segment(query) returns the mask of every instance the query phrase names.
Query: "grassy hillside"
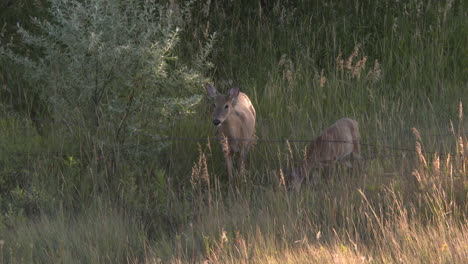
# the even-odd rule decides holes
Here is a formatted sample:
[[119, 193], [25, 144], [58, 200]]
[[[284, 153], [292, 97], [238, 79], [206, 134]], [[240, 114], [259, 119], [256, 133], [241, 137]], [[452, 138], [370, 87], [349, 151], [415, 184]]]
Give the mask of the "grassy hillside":
[[[58, 118], [44, 94], [51, 82], [31, 83], [16, 64], [2, 56], [0, 130], [0, 261], [7, 263], [41, 262], [64, 263], [350, 263], [465, 263], [468, 259], [468, 185], [465, 111], [468, 98], [468, 18], [466, 1], [354, 1], [266, 1], [168, 1], [165, 10], [179, 15], [166, 20], [181, 27], [180, 39], [172, 52], [164, 58], [167, 63], [164, 78], [153, 82], [144, 82], [147, 72], [141, 71], [127, 80], [116, 74], [109, 89], [116, 89], [116, 98], [123, 101], [122, 112], [104, 112], [116, 105], [103, 103], [102, 125], [95, 128], [71, 122], [78, 119]], [[225, 94], [233, 82], [250, 97], [257, 111], [257, 135], [259, 140], [249, 154], [247, 171], [234, 182], [228, 180], [220, 144], [213, 139], [215, 132], [210, 116], [210, 103], [200, 79], [212, 82]], [[307, 142], [297, 141], [311, 139], [336, 120], [345, 116], [359, 120], [364, 161], [361, 168], [351, 169], [339, 165], [330, 173], [317, 171], [322, 177], [317, 186], [307, 185], [298, 193], [289, 192], [281, 182], [280, 168], [290, 166], [302, 158]], [[202, 102], [170, 108], [146, 99], [162, 95], [178, 98], [203, 94]], [[5, 25], [1, 43], [4, 47], [13, 35], [13, 49], [22, 51], [31, 44], [19, 41], [10, 17], [3, 16]], [[42, 3], [39, 10], [25, 8], [23, 12], [54, 20]], [[21, 21], [27, 30], [37, 30], [25, 14]], [[177, 79], [186, 72], [196, 76], [185, 83]], [[33, 50], [30, 58], [42, 58], [44, 50]], [[139, 109], [130, 108], [141, 90]], [[52, 70], [49, 79], [59, 79]], [[74, 114], [72, 106], [63, 110]], [[165, 135], [177, 139], [161, 140]], [[122, 0], [121, 4], [138, 4]]]

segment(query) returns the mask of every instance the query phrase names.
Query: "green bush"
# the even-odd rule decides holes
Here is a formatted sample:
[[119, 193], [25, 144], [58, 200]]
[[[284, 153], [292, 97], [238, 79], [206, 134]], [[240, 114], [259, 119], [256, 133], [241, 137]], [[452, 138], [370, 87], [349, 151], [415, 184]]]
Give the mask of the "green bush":
[[[194, 54], [193, 59], [184, 63], [178, 59], [176, 47], [179, 43], [179, 34], [186, 27], [189, 5], [180, 8], [163, 6], [157, 0], [137, 1], [92, 0], [88, 1], [68, 0], [50, 0], [47, 5], [47, 14], [32, 19], [32, 26], [25, 27], [19, 22], [18, 32], [21, 42], [3, 40], [0, 47], [2, 63], [15, 69], [16, 73], [7, 81], [32, 88], [24, 94], [36, 98], [46, 105], [52, 119], [45, 115], [36, 118], [48, 124], [46, 133], [42, 135], [40, 143], [28, 148], [15, 148], [5, 136], [5, 153], [26, 152], [27, 158], [5, 158], [0, 161], [8, 163], [0, 174], [2, 209], [12, 205], [13, 211], [20, 213], [26, 207], [26, 215], [35, 214], [41, 209], [45, 211], [61, 202], [67, 208], [77, 209], [91, 201], [104, 192], [115, 199], [123, 199], [123, 203], [133, 207], [140, 212], [148, 208], [146, 194], [155, 198], [152, 204], [155, 208], [164, 203], [166, 188], [164, 174], [159, 167], [158, 156], [169, 144], [163, 141], [155, 143], [151, 141], [169, 135], [172, 124], [177, 120], [194, 114], [193, 108], [201, 102], [202, 84], [206, 79], [203, 74], [210, 66], [208, 56], [215, 40], [215, 34], [200, 51]], [[4, 129], [14, 136], [29, 128], [8, 126]], [[131, 186], [136, 183], [146, 186], [145, 190], [131, 191]], [[150, 168], [145, 166], [156, 159], [156, 164]], [[155, 182], [152, 177], [155, 171], [159, 176]], [[5, 113], [10, 114], [12, 109], [5, 107]]]
[[[200, 83], [203, 79], [201, 74], [181, 64], [174, 53], [174, 49], [178, 42], [180, 27], [183, 27], [183, 9], [176, 12], [161, 7], [157, 1], [76, 1], [52, 0], [49, 6], [50, 19], [35, 18], [33, 21], [38, 30], [34, 32], [19, 26], [19, 32], [24, 43], [43, 54], [37, 58], [7, 48], [2, 52], [15, 62], [23, 67], [25, 80], [34, 84], [38, 93], [50, 106], [54, 119], [66, 123], [68, 130], [74, 137], [88, 136], [93, 145], [104, 142], [110, 144], [123, 143], [128, 135], [149, 133], [153, 138], [161, 135], [167, 117], [182, 116], [188, 113], [190, 108], [200, 102]], [[204, 65], [198, 65], [201, 70]]]

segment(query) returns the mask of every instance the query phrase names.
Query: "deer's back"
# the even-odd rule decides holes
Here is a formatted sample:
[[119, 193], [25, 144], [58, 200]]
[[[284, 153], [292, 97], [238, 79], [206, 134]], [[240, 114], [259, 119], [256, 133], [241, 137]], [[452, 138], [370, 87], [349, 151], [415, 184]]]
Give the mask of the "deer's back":
[[357, 121], [349, 118], [342, 118], [337, 121], [325, 131], [326, 137], [337, 140], [337, 141], [341, 140], [342, 141], [351, 142], [360, 139], [359, 126]]
[[234, 106], [234, 110], [239, 113], [241, 113], [247, 117], [251, 117], [250, 118], [247, 122], [251, 122], [255, 125], [256, 116], [256, 112], [254, 107], [249, 98], [247, 95], [241, 92], [238, 97], [235, 105]]
[[334, 161], [350, 154], [354, 148], [354, 142], [359, 142], [359, 129], [357, 121], [347, 118], [342, 118], [329, 127], [309, 145], [308, 155], [308, 159], [312, 159], [316, 161], [325, 162]]

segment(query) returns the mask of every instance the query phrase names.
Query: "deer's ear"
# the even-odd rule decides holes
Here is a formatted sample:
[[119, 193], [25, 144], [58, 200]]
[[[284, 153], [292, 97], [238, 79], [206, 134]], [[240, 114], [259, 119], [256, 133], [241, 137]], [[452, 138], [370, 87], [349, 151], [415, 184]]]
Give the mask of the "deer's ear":
[[229, 97], [232, 99], [237, 98], [237, 95], [238, 97], [240, 90], [239, 92], [239, 88], [231, 88], [229, 91]]
[[214, 97], [213, 98], [217, 96], [217, 92], [216, 88], [212, 85], [208, 83], [205, 85], [207, 92], [207, 93], [210, 97]]

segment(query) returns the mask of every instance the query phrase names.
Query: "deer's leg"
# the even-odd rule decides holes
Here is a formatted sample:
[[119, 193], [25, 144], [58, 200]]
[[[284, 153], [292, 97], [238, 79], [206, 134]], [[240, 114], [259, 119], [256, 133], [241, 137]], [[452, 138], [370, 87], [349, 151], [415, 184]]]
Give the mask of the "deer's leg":
[[355, 161], [356, 164], [358, 169], [361, 168], [362, 164], [361, 163], [362, 157], [360, 153], [361, 151], [360, 144], [359, 140], [353, 140], [353, 150], [351, 154], [352, 161]]
[[301, 188], [302, 184], [304, 178], [300, 178], [298, 179], [294, 179], [292, 183], [292, 188], [295, 192], [299, 192]]
[[230, 181], [233, 177], [232, 162], [232, 150], [230, 146], [229, 145], [228, 138], [224, 135], [222, 135], [221, 142], [222, 147], [227, 167], [227, 168], [229, 179]]
[[360, 141], [358, 140], [353, 140], [353, 148], [350, 154], [349, 155], [350, 159], [347, 161], [348, 165], [344, 164], [350, 168], [357, 168], [359, 171], [362, 167], [362, 157], [360, 153], [361, 151]]
[[248, 152], [250, 147], [250, 144], [246, 144], [241, 148], [239, 156], [239, 172], [243, 172], [245, 169], [245, 164], [247, 157]]
[[231, 181], [233, 178], [233, 167], [232, 154], [231, 152], [227, 152], [229, 153], [225, 154], [226, 163], [228, 172], [229, 180]]
[[297, 192], [299, 192], [304, 181], [305, 179], [307, 183], [308, 182], [310, 181], [314, 182], [314, 179], [309, 177], [310, 173], [310, 169], [309, 171], [306, 167], [302, 167], [301, 169], [291, 176], [293, 177], [292, 184], [293, 189]]
[[351, 154], [352, 154], [352, 158], [355, 159], [362, 159], [361, 155], [359, 154], [361, 153], [360, 142], [357, 140], [353, 140], [353, 150]]

